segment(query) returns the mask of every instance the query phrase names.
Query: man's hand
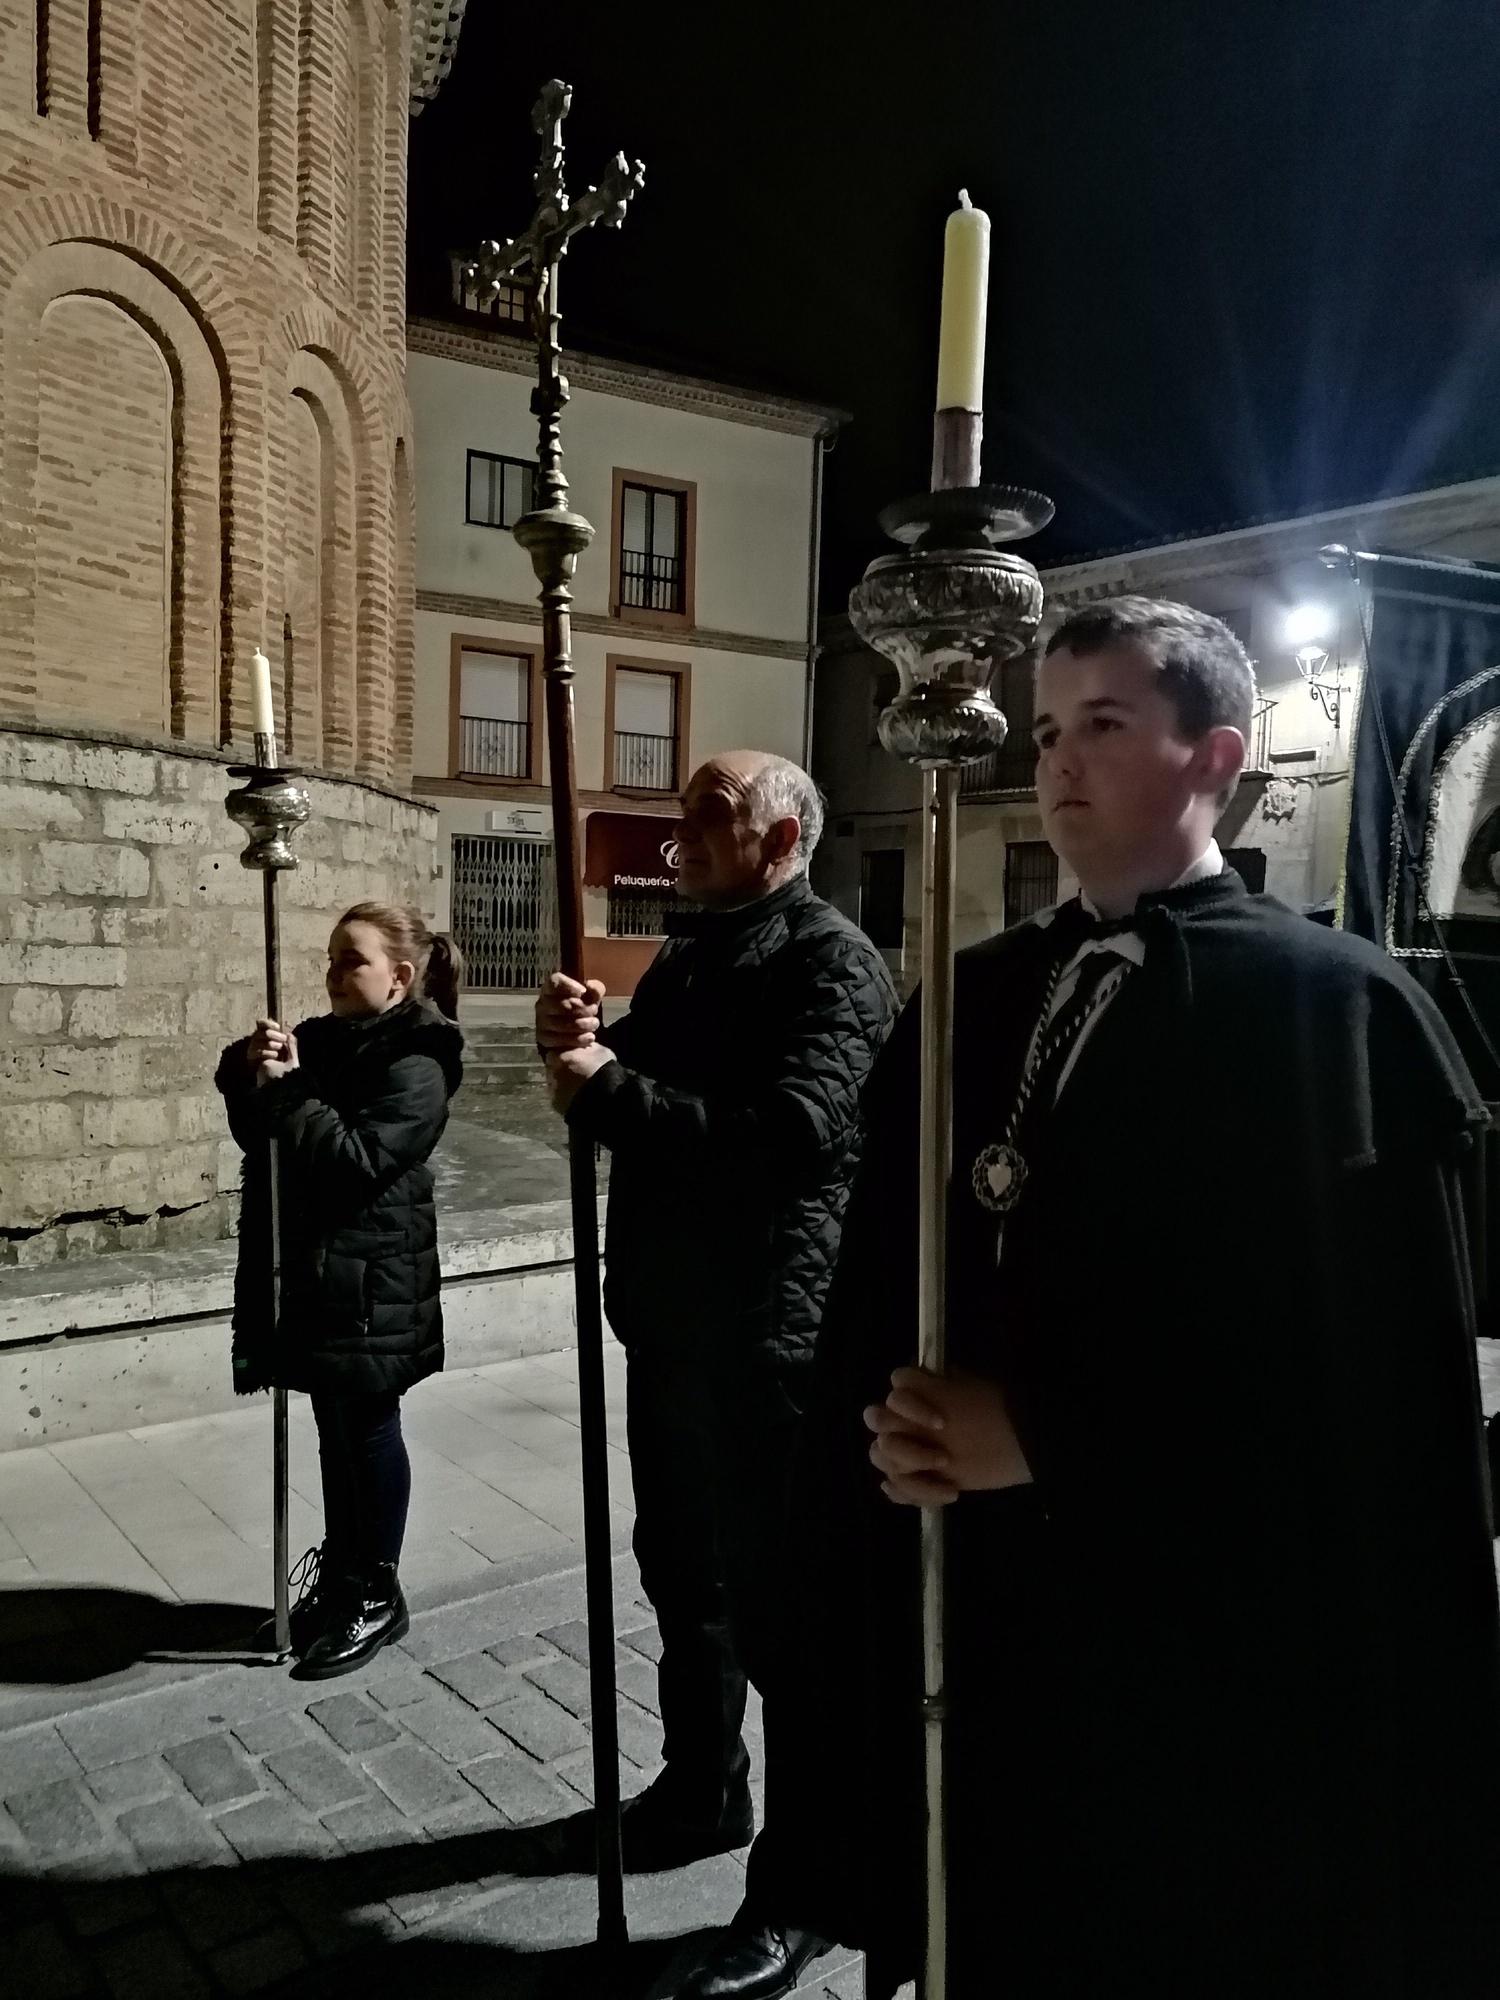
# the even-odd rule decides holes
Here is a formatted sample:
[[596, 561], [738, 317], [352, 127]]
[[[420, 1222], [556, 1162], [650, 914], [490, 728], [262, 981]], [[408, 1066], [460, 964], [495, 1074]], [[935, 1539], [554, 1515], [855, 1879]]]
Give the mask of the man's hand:
[[560, 972], [553, 972], [539, 992], [535, 1007], [536, 1042], [543, 1052], [579, 1049], [592, 1044], [600, 1024], [600, 1009], [605, 990], [603, 982], [596, 979], [581, 983]]
[[906, 1368], [893, 1372], [891, 1391], [884, 1403], [866, 1408], [863, 1421], [876, 1437], [868, 1456], [882, 1476], [882, 1492], [896, 1504], [931, 1506], [948, 1505], [963, 1493], [1031, 1483], [1031, 1475], [998, 1383], [959, 1370], [940, 1376], [922, 1369]]
[[246, 1053], [247, 1061], [255, 1072], [256, 1086], [283, 1078], [300, 1065], [294, 1035], [272, 1019], [257, 1019], [254, 1032], [248, 1041]]
[[546, 1058], [550, 1092], [554, 1109], [560, 1114], [565, 1113], [584, 1083], [600, 1069], [617, 1060], [611, 1049], [590, 1039], [587, 1044], [573, 1048], [553, 1050]]

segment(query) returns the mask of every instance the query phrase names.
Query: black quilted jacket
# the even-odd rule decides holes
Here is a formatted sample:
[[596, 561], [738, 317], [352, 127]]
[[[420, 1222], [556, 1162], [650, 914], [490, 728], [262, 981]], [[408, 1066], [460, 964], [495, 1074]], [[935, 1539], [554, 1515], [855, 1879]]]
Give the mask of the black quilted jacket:
[[[462, 1038], [457, 1026], [422, 999], [361, 1020], [320, 1015], [295, 1029], [301, 1066], [284, 1079], [256, 1088], [240, 1041], [224, 1051], [216, 1076], [234, 1136], [246, 1153], [234, 1314], [234, 1385], [241, 1394], [268, 1387], [359, 1393], [402, 1390], [442, 1367], [443, 1349], [435, 1211], [428, 1159], [447, 1122], [449, 1099], [460, 1083]], [[282, 1307], [279, 1330], [272, 1323], [268, 1249], [268, 1139], [274, 1135], [280, 1148]]]
[[810, 1356], [860, 1146], [860, 1090], [895, 1018], [895, 994], [883, 960], [866, 936], [798, 879], [743, 910], [683, 917], [637, 988], [628, 1016], [603, 1035], [620, 1059], [595, 1074], [570, 1105], [569, 1123], [610, 1148], [612, 1156], [606, 1239], [605, 1309], [624, 1342], [711, 1342], [727, 1356], [753, 1348], [781, 1363]]

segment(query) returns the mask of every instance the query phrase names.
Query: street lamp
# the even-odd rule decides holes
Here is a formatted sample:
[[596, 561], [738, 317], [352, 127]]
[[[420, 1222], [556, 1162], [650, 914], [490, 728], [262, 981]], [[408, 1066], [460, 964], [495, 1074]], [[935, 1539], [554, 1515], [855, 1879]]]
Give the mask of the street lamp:
[[1319, 705], [1336, 731], [1340, 725], [1342, 691], [1342, 661], [1334, 657], [1330, 676], [1324, 674], [1331, 657], [1328, 642], [1336, 636], [1336, 622], [1333, 612], [1325, 603], [1307, 602], [1294, 607], [1287, 613], [1283, 636], [1290, 647], [1299, 672], [1315, 702]]

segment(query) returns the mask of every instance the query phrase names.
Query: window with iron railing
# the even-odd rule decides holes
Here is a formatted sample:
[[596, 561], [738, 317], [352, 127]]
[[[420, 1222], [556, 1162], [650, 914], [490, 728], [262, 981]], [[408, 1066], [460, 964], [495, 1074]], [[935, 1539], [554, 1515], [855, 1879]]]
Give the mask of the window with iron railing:
[[1005, 846], [1003, 889], [1003, 922], [1007, 930], [1057, 901], [1059, 876], [1057, 856], [1046, 842], [1013, 842]]
[[538, 468], [535, 462], [470, 449], [467, 455], [466, 497], [466, 523], [508, 530], [535, 505], [535, 481]]
[[530, 710], [532, 663], [529, 656], [465, 649], [460, 653], [455, 776], [526, 779], [531, 775], [531, 721]]
[[621, 608], [681, 615], [686, 610], [685, 493], [627, 481], [621, 486], [619, 573], [619, 593]]
[[1006, 663], [1001, 669], [997, 699], [1008, 721], [1006, 740], [999, 750], [963, 767], [960, 782], [960, 797], [978, 797], [1007, 792], [1035, 790], [1037, 753], [1032, 737], [1035, 708], [1033, 666], [1029, 659]]
[[505, 280], [486, 286], [467, 282], [464, 275], [467, 260], [457, 255], [450, 257], [453, 302], [466, 310], [485, 314], [501, 322], [524, 327], [528, 319], [528, 292], [524, 282]]
[[619, 667], [613, 673], [613, 768], [610, 783], [623, 789], [671, 792], [678, 788], [679, 699], [678, 676], [674, 673]]

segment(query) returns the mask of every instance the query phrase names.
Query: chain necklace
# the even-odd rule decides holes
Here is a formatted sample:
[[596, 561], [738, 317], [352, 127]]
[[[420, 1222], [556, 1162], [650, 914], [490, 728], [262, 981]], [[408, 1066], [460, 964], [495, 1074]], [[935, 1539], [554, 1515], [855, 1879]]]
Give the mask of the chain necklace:
[[[975, 1197], [984, 1209], [1004, 1217], [1016, 1207], [1028, 1177], [1028, 1165], [1016, 1142], [1041, 1074], [1076, 1043], [1086, 1025], [1114, 994], [1132, 966], [1123, 958], [1100, 977], [1084, 1006], [1066, 1009], [1062, 1019], [1051, 1026], [1054, 1004], [1068, 955], [1054, 960], [1001, 1142], [985, 1146], [974, 1160], [970, 1176]], [[1079, 967], [1080, 981], [1088, 959], [1086, 955]]]

